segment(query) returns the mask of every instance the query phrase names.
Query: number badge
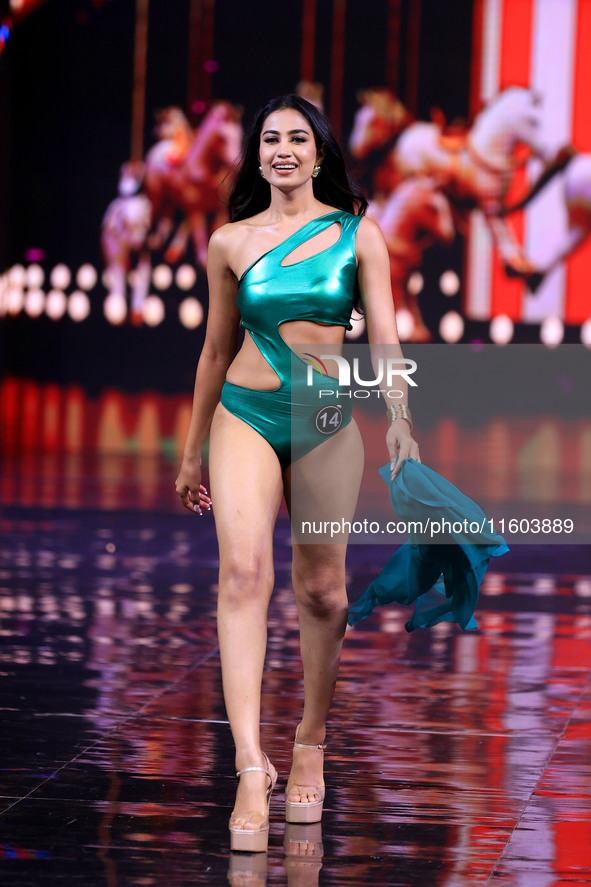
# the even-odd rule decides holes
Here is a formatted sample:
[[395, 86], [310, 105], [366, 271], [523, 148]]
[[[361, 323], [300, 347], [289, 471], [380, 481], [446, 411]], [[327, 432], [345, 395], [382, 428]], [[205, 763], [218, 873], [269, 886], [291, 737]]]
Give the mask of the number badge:
[[315, 425], [317, 430], [324, 435], [329, 435], [334, 433], [339, 430], [343, 421], [342, 410], [340, 406], [328, 405], [318, 411], [315, 418]]

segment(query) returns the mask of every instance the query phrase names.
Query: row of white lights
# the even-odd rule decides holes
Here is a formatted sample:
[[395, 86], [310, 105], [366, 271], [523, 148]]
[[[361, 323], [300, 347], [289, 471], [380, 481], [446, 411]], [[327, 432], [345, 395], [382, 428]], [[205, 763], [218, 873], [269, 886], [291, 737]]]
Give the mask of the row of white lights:
[[[67, 313], [71, 319], [77, 322], [83, 321], [90, 315], [91, 303], [87, 292], [98, 284], [98, 272], [89, 262], [81, 266], [76, 273], [75, 280], [78, 289], [68, 295], [63, 291], [72, 283], [73, 274], [68, 266], [62, 263], [55, 266], [49, 275], [49, 282], [52, 288], [46, 293], [42, 288], [45, 281], [45, 271], [39, 264], [32, 264], [27, 267], [16, 265], [0, 276], [0, 315], [17, 315], [23, 311], [32, 318], [37, 318], [44, 313], [53, 320], [60, 320]], [[167, 265], [156, 266], [152, 272], [153, 285], [162, 291], [168, 289], [174, 281], [179, 289], [188, 291], [196, 284], [196, 271], [191, 265], [180, 265], [173, 276], [173, 270]], [[179, 321], [188, 329], [194, 329], [203, 322], [204, 312], [201, 304], [195, 297], [187, 297], [178, 306]], [[128, 313], [127, 300], [122, 296], [111, 292], [103, 302], [104, 315], [110, 323], [117, 325], [124, 322]], [[148, 326], [158, 326], [164, 319], [166, 311], [164, 303], [160, 297], [152, 294], [145, 299], [141, 313], [141, 320]], [[102, 274], [102, 283], [108, 289], [111, 283], [108, 269]], [[131, 287], [135, 283], [136, 271], [128, 273], [128, 282]]]
[[[170, 287], [174, 280], [178, 288], [185, 291], [190, 290], [195, 284], [197, 275], [193, 266], [186, 264], [179, 266], [175, 273], [168, 265], [162, 264], [152, 269], [152, 282], [157, 289], [164, 291]], [[34, 263], [26, 267], [19, 264], [13, 266], [0, 277], [0, 284], [20, 288], [39, 289], [43, 287], [46, 277], [45, 271], [41, 265]], [[81, 265], [75, 275], [76, 286], [82, 291], [91, 291], [98, 283], [98, 273], [95, 267], [89, 263]], [[49, 275], [51, 289], [64, 290], [70, 286], [73, 278], [73, 272], [66, 264], [60, 263], [53, 268]], [[111, 275], [108, 268], [102, 274], [101, 279], [104, 286], [109, 290], [111, 283]], [[128, 275], [128, 282], [133, 286], [137, 271], [131, 271]]]
[[[460, 279], [456, 272], [452, 270], [446, 270], [441, 275], [439, 281], [439, 286], [442, 293], [446, 296], [451, 297], [457, 294], [460, 288]], [[407, 284], [407, 290], [412, 295], [417, 295], [423, 290], [424, 284], [424, 280], [423, 275], [417, 271], [410, 274]]]
[[[46, 294], [42, 289], [23, 290], [8, 287], [3, 293], [0, 289], [0, 316], [7, 314], [14, 316], [24, 311], [30, 318], [37, 318], [44, 313], [51, 319], [57, 321], [67, 314], [74, 322], [82, 322], [90, 315], [91, 303], [88, 294], [78, 289], [69, 295], [60, 290], [51, 290]], [[195, 297], [185, 297], [178, 306], [179, 321], [188, 329], [195, 329], [203, 322], [204, 312], [201, 304]], [[104, 299], [103, 308], [106, 319], [115, 326], [125, 322], [128, 312], [127, 300], [120, 295], [110, 294]], [[158, 295], [149, 295], [142, 306], [141, 319], [147, 326], [156, 327], [164, 320], [166, 311], [163, 300]]]
[[[449, 343], [456, 343], [463, 337], [465, 325], [463, 317], [457, 311], [448, 311], [440, 318], [439, 333], [442, 339]], [[549, 316], [542, 321], [539, 334], [541, 343], [549, 347], [559, 346], [564, 338], [564, 323], [558, 316]], [[506, 345], [512, 341], [514, 334], [514, 323], [508, 315], [501, 314], [494, 317], [490, 322], [489, 336], [496, 345]], [[450, 297], [456, 295], [460, 288], [460, 279], [452, 269], [442, 273], [439, 280], [439, 286], [442, 293]], [[411, 337], [414, 322], [408, 311], [397, 311], [397, 323], [402, 338], [407, 340]], [[409, 277], [407, 288], [411, 295], [418, 295], [424, 287], [424, 280], [421, 272], [414, 272]], [[581, 325], [580, 334], [580, 342], [587, 347], [591, 347], [591, 318]]]
[[[439, 334], [444, 341], [450, 344], [458, 343], [462, 338], [465, 328], [465, 320], [457, 311], [447, 311], [439, 320]], [[492, 342], [497, 345], [505, 345], [510, 343], [514, 334], [514, 323], [508, 315], [497, 315], [491, 321], [489, 327], [489, 335]], [[541, 323], [539, 336], [541, 343], [549, 347], [557, 347], [564, 339], [564, 323], [557, 317], [548, 317]], [[407, 342], [412, 340], [415, 323], [413, 316], [405, 307], [396, 311], [397, 328], [402, 341]], [[347, 339], [357, 339], [364, 331], [364, 324], [363, 317], [354, 313], [353, 318], [353, 329], [346, 334]], [[591, 347], [591, 319], [581, 327], [581, 342], [587, 347]]]
[[[52, 288], [47, 294], [41, 288], [46, 279], [44, 269], [38, 264], [29, 265], [26, 269], [21, 265], [15, 265], [0, 277], [0, 316], [4, 314], [17, 315], [23, 310], [33, 319], [44, 313], [53, 320], [59, 320], [67, 313], [76, 323], [85, 320], [90, 314], [91, 306], [87, 291], [93, 289], [99, 280], [95, 267], [87, 262], [78, 269], [75, 278], [78, 289], [68, 296], [63, 291], [72, 282], [72, 273], [66, 264], [58, 264], [50, 271], [49, 280]], [[162, 264], [152, 270], [152, 283], [162, 292], [171, 286], [174, 279], [178, 288], [187, 291], [195, 285], [196, 270], [189, 264], [179, 266], [175, 274], [169, 266]], [[444, 342], [455, 343], [461, 340], [465, 326], [463, 317], [457, 311], [447, 311], [439, 321], [439, 333]], [[195, 297], [187, 297], [178, 305], [179, 321], [188, 329], [195, 329], [203, 322], [204, 314], [202, 304]], [[506, 345], [514, 338], [514, 322], [506, 315], [499, 315], [490, 320], [489, 335], [494, 344]], [[128, 312], [126, 298], [111, 292], [104, 300], [103, 309], [105, 316], [110, 323], [117, 325], [125, 322]], [[564, 339], [564, 324], [560, 318], [553, 316], [545, 319], [540, 326], [540, 341], [548, 347], [558, 346]], [[147, 297], [142, 307], [141, 318], [146, 325], [156, 327], [164, 320], [166, 309], [161, 297], [152, 294]], [[459, 292], [460, 282], [457, 273], [449, 269], [441, 275], [439, 283], [441, 291], [449, 297]], [[402, 340], [410, 340], [415, 321], [405, 308], [397, 311], [397, 323]], [[409, 278], [408, 289], [411, 294], [419, 295], [425, 283], [420, 272], [414, 272]], [[591, 318], [582, 325], [580, 334], [581, 342], [591, 348]], [[359, 318], [347, 338], [356, 339], [362, 334], [364, 327], [363, 319]], [[102, 283], [107, 287], [110, 283], [108, 270], [102, 274]], [[133, 286], [135, 271], [128, 274], [129, 282]]]

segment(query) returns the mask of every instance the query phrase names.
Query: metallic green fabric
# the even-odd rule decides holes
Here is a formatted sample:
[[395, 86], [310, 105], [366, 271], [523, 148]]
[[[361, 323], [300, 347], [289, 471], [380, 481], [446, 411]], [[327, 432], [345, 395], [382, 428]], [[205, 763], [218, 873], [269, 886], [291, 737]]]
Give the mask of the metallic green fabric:
[[[329, 325], [341, 325], [351, 330], [350, 318], [354, 300], [357, 268], [355, 249], [355, 235], [361, 217], [339, 210], [312, 220], [251, 264], [239, 280], [238, 304], [243, 326], [247, 329], [264, 358], [277, 375], [280, 384], [276, 389], [263, 391], [245, 388], [226, 382], [222, 388], [221, 401], [224, 407], [258, 431], [273, 447], [283, 467], [317, 446], [326, 439], [315, 427], [314, 419], [321, 405], [314, 391], [323, 381], [314, 373], [314, 386], [309, 390], [306, 384], [308, 365], [294, 354], [281, 335], [279, 327], [284, 322], [306, 320]], [[333, 245], [310, 257], [291, 264], [282, 265], [283, 260], [300, 245], [335, 223], [341, 226], [340, 238]], [[351, 420], [351, 403], [344, 399], [334, 403], [342, 409], [343, 427]], [[322, 406], [331, 403], [330, 399], [323, 399]]]

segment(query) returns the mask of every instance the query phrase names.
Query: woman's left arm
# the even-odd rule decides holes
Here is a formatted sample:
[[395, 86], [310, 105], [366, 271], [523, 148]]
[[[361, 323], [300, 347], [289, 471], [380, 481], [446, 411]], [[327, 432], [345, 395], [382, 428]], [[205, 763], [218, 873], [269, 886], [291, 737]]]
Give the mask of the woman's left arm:
[[[356, 251], [358, 262], [358, 281], [362, 299], [369, 342], [373, 352], [378, 353], [383, 350], [385, 356], [391, 356], [395, 347], [397, 357], [403, 358], [398, 337], [391, 283], [389, 255], [384, 237], [378, 225], [368, 218], [363, 218], [359, 224], [356, 236]], [[396, 418], [391, 422], [386, 435], [386, 442], [392, 465], [392, 478], [397, 474], [404, 459], [410, 457], [420, 462], [419, 448], [411, 433], [412, 425], [410, 421], [404, 418]], [[402, 376], [400, 386], [403, 396], [394, 402], [398, 405], [402, 404], [408, 406], [408, 387]]]

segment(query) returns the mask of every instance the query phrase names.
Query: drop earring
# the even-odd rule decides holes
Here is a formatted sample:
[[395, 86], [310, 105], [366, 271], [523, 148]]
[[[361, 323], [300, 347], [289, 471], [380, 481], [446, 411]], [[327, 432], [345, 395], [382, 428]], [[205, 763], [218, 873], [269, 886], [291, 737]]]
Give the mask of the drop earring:
[[264, 179], [265, 179], [265, 177], [263, 171], [262, 166], [259, 164], [258, 168], [260, 176]]
[[317, 178], [319, 174], [321, 169], [321, 166], [322, 165], [318, 164], [314, 166], [314, 169], [312, 175], [313, 178]]

